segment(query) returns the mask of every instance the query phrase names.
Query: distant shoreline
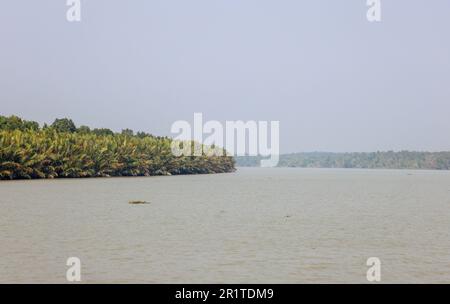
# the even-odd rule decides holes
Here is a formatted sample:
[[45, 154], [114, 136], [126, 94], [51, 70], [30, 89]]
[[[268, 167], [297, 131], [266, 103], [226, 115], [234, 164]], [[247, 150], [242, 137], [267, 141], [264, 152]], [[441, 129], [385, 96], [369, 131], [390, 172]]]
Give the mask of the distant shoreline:
[[[378, 169], [433, 170], [450, 170], [450, 152], [426, 152], [404, 151], [397, 152], [391, 151], [385, 152], [352, 152], [344, 153], [322, 152], [309, 152], [285, 154], [280, 155], [280, 159], [277, 167], [310, 168], [326, 168], [331, 169], [335, 168], [346, 169]], [[256, 156], [240, 156], [235, 158], [237, 167], [255, 167], [259, 166], [262, 157]]]
[[415, 172], [443, 172], [441, 173], [449, 172], [450, 174], [450, 170], [434, 169], [399, 169], [377, 168], [340, 168], [318, 167], [279, 167], [281, 166], [272, 167], [248, 166], [236, 166], [236, 172], [242, 169], [253, 169], [270, 170], [287, 169], [298, 170], [296, 169], [303, 170], [318, 170], [330, 171], [334, 170], [339, 171], [364, 171], [373, 172], [382, 171]]

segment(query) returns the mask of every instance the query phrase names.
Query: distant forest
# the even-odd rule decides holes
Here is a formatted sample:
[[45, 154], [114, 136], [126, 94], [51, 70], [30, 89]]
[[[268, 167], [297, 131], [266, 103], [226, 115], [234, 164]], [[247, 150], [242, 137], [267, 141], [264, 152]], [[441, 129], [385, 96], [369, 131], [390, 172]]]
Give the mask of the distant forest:
[[108, 129], [91, 129], [86, 126], [77, 127], [72, 120], [67, 118], [57, 119], [50, 125], [45, 124], [41, 127], [37, 122], [24, 120], [16, 116], [0, 116], [0, 180], [15, 179], [60, 178], [93, 177], [169, 175], [178, 174], [197, 174], [231, 172], [235, 170], [233, 157], [224, 156], [173, 156], [171, 149], [172, 138], [160, 137], [142, 132], [135, 133], [129, 129], [125, 129], [118, 133]]
[[[317, 152], [303, 153], [285, 154], [280, 156], [279, 167], [323, 168], [354, 168], [377, 169], [417, 169], [446, 170], [450, 170], [450, 152], [417, 152], [405, 151], [397, 152], [390, 151], [386, 152], [356, 153], [339, 153]], [[243, 156], [235, 158], [237, 166], [246, 167], [259, 166], [261, 157]]]

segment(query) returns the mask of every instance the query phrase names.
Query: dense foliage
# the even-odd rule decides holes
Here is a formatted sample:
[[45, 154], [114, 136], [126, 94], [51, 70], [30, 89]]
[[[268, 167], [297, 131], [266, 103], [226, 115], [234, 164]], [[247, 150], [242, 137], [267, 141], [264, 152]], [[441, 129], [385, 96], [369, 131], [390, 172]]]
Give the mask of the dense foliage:
[[56, 120], [52, 125], [40, 128], [38, 123], [21, 120], [17, 117], [6, 117], [0, 116], [0, 179], [22, 179], [68, 177], [142, 176], [157, 175], [215, 173], [234, 171], [234, 161], [232, 157], [209, 157], [205, 156], [191, 157], [175, 157], [171, 152], [171, 139], [166, 137], [157, 137], [140, 132], [134, 136], [132, 130], [124, 130], [120, 135], [108, 129], [97, 129], [91, 130], [87, 127], [83, 126], [77, 129], [71, 120], [65, 119]]
[[[358, 168], [381, 169], [423, 169], [446, 170], [450, 170], [450, 152], [415, 152], [405, 151], [397, 152], [389, 151], [387, 152], [357, 153], [332, 153], [320, 152], [302, 153], [286, 154], [280, 156], [279, 167], [293, 167], [316, 168]], [[258, 166], [260, 158], [256, 157], [237, 157], [236, 162], [238, 166]]]

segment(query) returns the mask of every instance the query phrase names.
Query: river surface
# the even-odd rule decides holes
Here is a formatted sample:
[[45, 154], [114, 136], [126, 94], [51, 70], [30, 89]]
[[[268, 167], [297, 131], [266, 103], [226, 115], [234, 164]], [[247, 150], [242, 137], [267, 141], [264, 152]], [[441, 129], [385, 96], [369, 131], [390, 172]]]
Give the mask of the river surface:
[[[78, 257], [81, 261], [81, 278], [83, 283], [366, 283], [367, 261], [370, 256], [381, 260], [381, 283], [450, 283], [450, 172], [437, 171], [321, 169], [280, 169], [242, 168], [235, 173], [211, 175], [129, 178], [72, 179], [0, 182], [0, 283], [65, 283], [68, 257]], [[151, 203], [144, 205], [129, 205], [130, 200], [143, 200]]]

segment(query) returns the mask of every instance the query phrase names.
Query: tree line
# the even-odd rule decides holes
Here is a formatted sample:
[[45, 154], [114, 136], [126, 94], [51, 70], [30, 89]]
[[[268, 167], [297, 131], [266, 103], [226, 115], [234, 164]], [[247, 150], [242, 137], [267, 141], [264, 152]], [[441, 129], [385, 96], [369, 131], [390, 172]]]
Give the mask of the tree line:
[[85, 177], [134, 176], [189, 174], [221, 173], [234, 171], [234, 158], [226, 156], [173, 156], [171, 149], [172, 138], [155, 136], [144, 132], [135, 133], [129, 129], [125, 129], [118, 133], [106, 128], [100, 129], [91, 129], [86, 126], [76, 127], [72, 120], [67, 118], [57, 119], [50, 125], [45, 124], [41, 127], [37, 122], [24, 120], [16, 116], [0, 116], [0, 179], [70, 178]]
[[[391, 151], [385, 152], [337, 153], [320, 152], [298, 153], [280, 155], [279, 167], [325, 168], [350, 168], [373, 169], [418, 169], [441, 170], [450, 170], [450, 152], [424, 152], [402, 151], [397, 152]], [[236, 157], [236, 162], [237, 166], [259, 166], [260, 157], [242, 156], [244, 157]]]

